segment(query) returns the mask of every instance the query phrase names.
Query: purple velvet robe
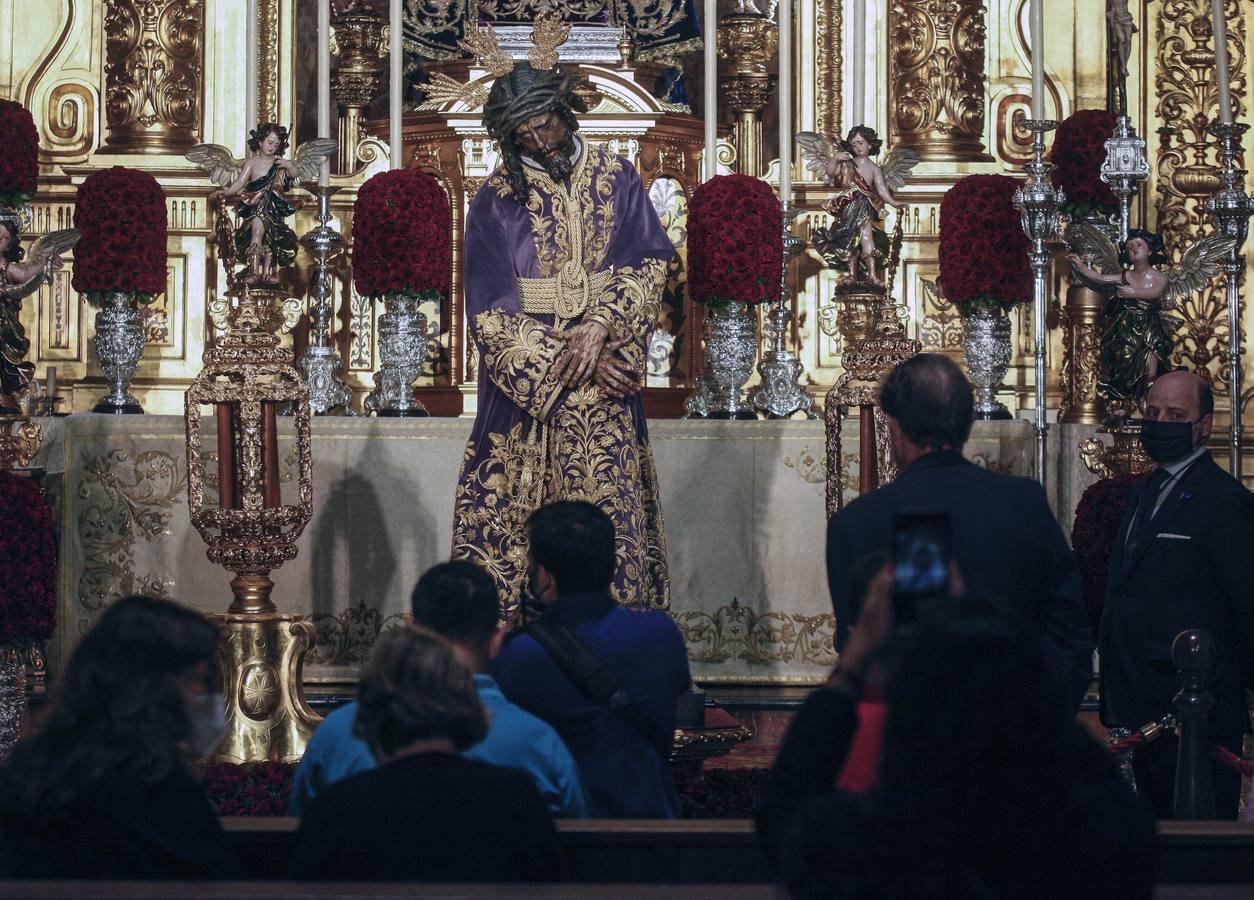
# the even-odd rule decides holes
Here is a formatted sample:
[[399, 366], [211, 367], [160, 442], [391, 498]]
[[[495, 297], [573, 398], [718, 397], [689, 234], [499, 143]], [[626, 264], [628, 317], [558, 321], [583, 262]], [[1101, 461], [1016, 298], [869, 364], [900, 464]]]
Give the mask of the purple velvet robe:
[[[669, 603], [669, 583], [655, 472], [641, 399], [613, 400], [592, 382], [570, 391], [553, 374], [564, 345], [553, 332], [593, 319], [608, 327], [611, 341], [628, 341], [618, 352], [644, 372], [647, 343], [654, 328], [667, 265], [675, 252], [631, 163], [585, 141], [569, 183], [557, 184], [540, 169], [527, 167], [531, 198], [526, 206], [517, 202], [502, 168], [487, 179], [470, 205], [465, 238], [465, 291], [469, 325], [478, 350], [478, 410], [455, 495], [453, 557], [472, 560], [492, 574], [511, 613], [519, 601], [527, 570], [525, 520], [539, 505], [560, 500], [587, 500], [607, 512], [616, 526], [617, 571], [611, 591], [618, 603], [665, 608]], [[563, 275], [563, 299], [544, 313], [544, 303], [524, 295], [518, 279], [540, 279]]]

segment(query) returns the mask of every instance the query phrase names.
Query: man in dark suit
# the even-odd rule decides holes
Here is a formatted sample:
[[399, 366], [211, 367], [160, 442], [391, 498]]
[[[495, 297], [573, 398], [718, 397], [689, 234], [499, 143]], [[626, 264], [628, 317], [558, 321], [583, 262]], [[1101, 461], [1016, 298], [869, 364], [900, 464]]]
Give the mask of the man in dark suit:
[[[1185, 629], [1202, 629], [1215, 638], [1217, 653], [1208, 688], [1215, 701], [1209, 716], [1210, 738], [1238, 754], [1250, 724], [1243, 690], [1254, 682], [1254, 496], [1215, 463], [1205, 448], [1213, 426], [1213, 398], [1209, 385], [1197, 375], [1178, 370], [1157, 378], [1146, 398], [1142, 443], [1157, 466], [1132, 489], [1124, 519], [1114, 541], [1099, 637], [1101, 667], [1101, 718], [1106, 726], [1134, 729], [1174, 711], [1173, 698], [1179, 689], [1178, 674], [1171, 657], [1172, 641]], [[1171, 813], [1177, 741], [1164, 740], [1143, 745], [1132, 756], [1138, 787], [1162, 817]], [[1239, 775], [1217, 765], [1214, 770], [1216, 816], [1235, 818], [1240, 784]]]
[[836, 616], [838, 646], [844, 648], [850, 622], [849, 575], [858, 561], [871, 553], [891, 554], [895, 519], [899, 512], [922, 511], [943, 513], [949, 516], [951, 550], [968, 594], [1019, 612], [1037, 625], [1052, 646], [1051, 659], [1076, 706], [1090, 682], [1092, 666], [1090, 628], [1081, 598], [1078, 571], [1062, 530], [1050, 510], [1042, 486], [1031, 480], [992, 472], [965, 461], [961, 451], [970, 433], [974, 416], [972, 387], [959, 367], [946, 356], [923, 353], [895, 367], [881, 387], [880, 405], [888, 421], [893, 456], [901, 472], [893, 482], [857, 499], [829, 520], [827, 540], [828, 579]]

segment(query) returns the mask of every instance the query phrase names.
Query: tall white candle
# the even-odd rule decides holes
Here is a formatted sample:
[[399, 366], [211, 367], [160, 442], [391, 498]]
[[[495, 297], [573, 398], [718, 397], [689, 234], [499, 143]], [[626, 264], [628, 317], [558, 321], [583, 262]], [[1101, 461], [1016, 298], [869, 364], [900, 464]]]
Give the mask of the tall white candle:
[[1032, 69], [1031, 115], [1034, 120], [1042, 120], [1044, 116], [1044, 101], [1045, 97], [1044, 80], [1044, 39], [1043, 0], [1031, 0], [1030, 13], [1030, 34]]
[[704, 68], [703, 76], [704, 138], [705, 150], [703, 180], [707, 180], [717, 175], [717, 0], [704, 0], [703, 15]]
[[[318, 0], [317, 46], [317, 134], [319, 138], [330, 137], [331, 118], [330, 105], [330, 0]], [[330, 161], [323, 161], [319, 173], [319, 186], [325, 186], [329, 184]]]
[[852, 46], [850, 80], [850, 125], [856, 126], [865, 124], [866, 45], [867, 36], [866, 21], [866, 0], [855, 0], [853, 8], [851, 38]]
[[246, 120], [246, 129], [253, 129], [258, 123], [258, 17], [257, 0], [247, 0], [246, 9], [246, 38], [245, 42], [246, 66], [246, 94], [245, 98]]
[[390, 0], [390, 15], [389, 19], [390, 35], [390, 86], [389, 125], [390, 169], [402, 168], [402, 142], [401, 138], [402, 102], [402, 76], [403, 64], [402, 41], [401, 0]]
[[1216, 62], [1216, 71], [1219, 99], [1219, 111], [1220, 121], [1225, 124], [1232, 124], [1232, 108], [1230, 92], [1230, 66], [1227, 45], [1227, 33], [1224, 0], [1212, 0], [1214, 41]]
[[780, 190], [779, 194], [781, 203], [787, 203], [791, 198], [792, 100], [792, 0], [779, 0], [779, 51], [778, 74]]

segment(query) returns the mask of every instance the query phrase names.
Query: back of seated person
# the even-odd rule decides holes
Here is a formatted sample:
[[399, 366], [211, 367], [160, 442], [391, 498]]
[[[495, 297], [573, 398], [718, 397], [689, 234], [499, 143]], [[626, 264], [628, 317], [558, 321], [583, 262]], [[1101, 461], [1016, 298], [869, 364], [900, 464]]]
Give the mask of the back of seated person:
[[[791, 894], [796, 897], [998, 897], [1149, 896], [1153, 872], [1153, 821], [1148, 809], [1130, 791], [1107, 754], [1069, 714], [1069, 698], [1053, 675], [1039, 636], [1030, 624], [993, 607], [959, 599], [936, 605], [909, 629], [892, 628], [891, 570], [877, 579], [836, 673], [798, 711], [769, 777], [758, 826]], [[855, 703], [870, 660], [887, 654], [886, 713], [878, 787], [861, 797], [835, 790], [836, 777], [853, 736]]]
[[[508, 701], [488, 671], [490, 660], [499, 654], [505, 631], [500, 627], [501, 605], [493, 579], [479, 567], [465, 560], [437, 564], [420, 578], [411, 595], [413, 622], [446, 638], [460, 661], [472, 672], [476, 689], [490, 716], [487, 736], [465, 752], [468, 758], [519, 769], [531, 775], [553, 815], [565, 817], [586, 816], [586, 806], [576, 764], [559, 736], [547, 723]], [[352, 733], [358, 705], [353, 701], [330, 714], [314, 734], [294, 778], [288, 812], [300, 817], [312, 798], [325, 787], [358, 772], [374, 768], [376, 763], [366, 743]]]
[[187, 760], [210, 754], [226, 731], [217, 656], [219, 631], [203, 617], [165, 600], [134, 596], [115, 601], [79, 644], [64, 671], [47, 722], [38, 733], [20, 742], [0, 770], [0, 878], [167, 879], [238, 877], [238, 866], [203, 787], [193, 779]]
[[553, 821], [532, 780], [522, 772], [462, 757], [460, 753], [484, 738], [488, 717], [471, 677], [447, 641], [432, 632], [410, 626], [381, 636], [361, 677], [354, 733], [369, 745], [380, 766], [328, 786], [313, 799], [298, 830], [290, 873], [295, 880], [498, 881], [556, 881], [562, 876]]
[[553, 725], [571, 751], [580, 769], [591, 815], [595, 817], [669, 818], [678, 816], [679, 806], [668, 762], [673, 743], [677, 699], [691, 684], [684, 638], [668, 615], [660, 610], [634, 611], [620, 607], [609, 594], [615, 570], [615, 529], [610, 517], [587, 502], [561, 502], [539, 508], [528, 520], [530, 590], [543, 611], [537, 622], [554, 625], [583, 647], [621, 692], [626, 704], [644, 715], [626, 714], [594, 696], [587, 684], [579, 685], [529, 628], [513, 633], [492, 668], [508, 698]]

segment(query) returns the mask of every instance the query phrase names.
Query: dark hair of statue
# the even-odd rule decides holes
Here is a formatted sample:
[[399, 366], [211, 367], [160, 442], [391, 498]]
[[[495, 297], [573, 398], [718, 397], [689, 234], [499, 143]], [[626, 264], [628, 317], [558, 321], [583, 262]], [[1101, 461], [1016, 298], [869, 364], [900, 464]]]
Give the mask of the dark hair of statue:
[[377, 758], [392, 756], [418, 740], [448, 739], [459, 753], [482, 741], [487, 734], [488, 719], [471, 674], [457, 658], [448, 639], [416, 625], [387, 631], [376, 643], [362, 673], [358, 688], [358, 706], [352, 733], [367, 743]]
[[614, 525], [609, 516], [593, 504], [583, 501], [563, 501], [543, 506], [532, 513], [527, 521], [531, 557], [534, 563], [545, 568], [555, 579], [559, 594], [604, 592], [609, 588], [616, 570]]
[[959, 366], [949, 358], [940, 354], [924, 353], [903, 362], [890, 371], [881, 388], [880, 405], [884, 412], [895, 420], [906, 438], [919, 447], [932, 450], [946, 447], [961, 448], [969, 437], [974, 420], [974, 403], [972, 387]]
[[1131, 262], [1126, 249], [1127, 241], [1139, 238], [1145, 241], [1150, 251], [1148, 262], [1150, 266], [1164, 265], [1169, 264], [1170, 260], [1165, 250], [1165, 245], [1161, 237], [1157, 234], [1144, 229], [1136, 228], [1129, 228], [1127, 240], [1119, 245], [1119, 263], [1126, 268], [1131, 267]]
[[879, 138], [875, 130], [866, 125], [858, 125], [850, 129], [846, 138], [840, 142], [842, 148], [847, 152], [851, 152], [850, 143], [856, 135], [862, 137], [870, 144], [869, 156], [874, 156], [878, 154], [884, 141]]
[[20, 245], [20, 237], [19, 230], [16, 224], [10, 221], [0, 221], [0, 226], [3, 226], [8, 232], [10, 236], [10, 242], [4, 253], [4, 259], [10, 262], [20, 262], [25, 256], [25, 251]]
[[185, 762], [190, 722], [180, 681], [199, 665], [208, 664], [211, 679], [217, 684], [219, 631], [202, 616], [167, 600], [135, 595], [116, 601], [79, 643], [63, 673], [49, 716], [41, 730], [16, 745], [0, 772], [0, 809], [46, 822], [55, 820], [107, 777], [153, 786]]
[[524, 206], [529, 201], [530, 191], [522, 157], [522, 150], [514, 136], [515, 130], [533, 116], [551, 111], [561, 118], [571, 137], [580, 129], [575, 112], [587, 112], [586, 104], [572, 91], [571, 78], [560, 69], [536, 70], [527, 62], [518, 62], [510, 73], [497, 79], [491, 90], [483, 112], [484, 123], [489, 135], [497, 141], [500, 149], [503, 167], [509, 180], [514, 198]]
[[262, 123], [255, 129], [250, 131], [250, 136], [247, 144], [249, 149], [255, 153], [260, 151], [262, 142], [272, 133], [279, 137], [280, 143], [275, 155], [282, 157], [289, 145], [289, 130], [285, 127], [276, 123]]
[[430, 569], [418, 580], [411, 597], [411, 611], [416, 624], [456, 642], [465, 642], [478, 647], [487, 643], [496, 631], [500, 618], [501, 606], [495, 582], [486, 571], [469, 561], [457, 560], [438, 564]]

